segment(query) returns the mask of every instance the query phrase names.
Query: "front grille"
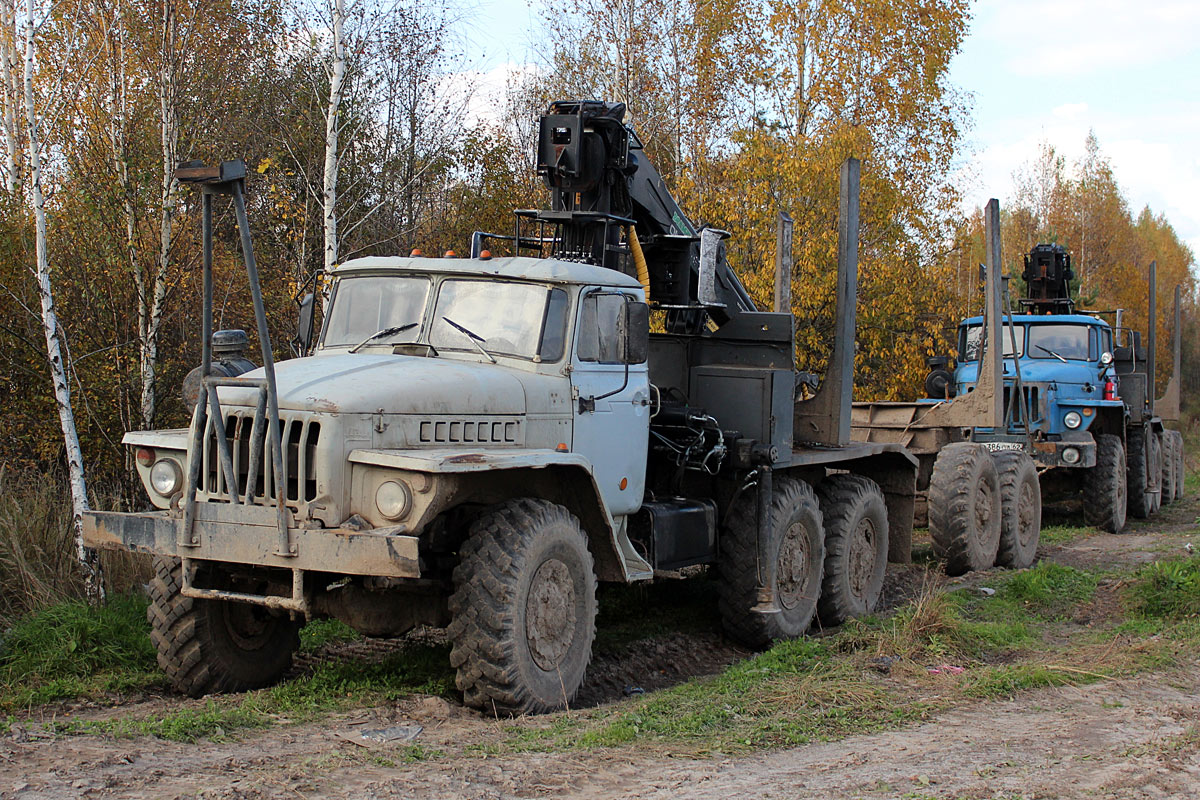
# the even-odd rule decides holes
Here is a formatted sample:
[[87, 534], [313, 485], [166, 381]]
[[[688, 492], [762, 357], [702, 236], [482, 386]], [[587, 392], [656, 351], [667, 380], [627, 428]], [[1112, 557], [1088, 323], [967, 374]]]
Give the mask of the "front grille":
[[[1031, 419], [1031, 425], [1035, 425], [1041, 421], [1041, 414], [1039, 406], [1040, 396], [1039, 388], [1035, 386], [1023, 386], [1022, 389], [1024, 394]], [[1008, 419], [1009, 409], [1011, 402], [1011, 385], [1006, 385], [1003, 398], [1005, 418]], [[1023, 410], [1019, 403], [1017, 408], [1013, 409], [1012, 420], [1013, 425], [1023, 426], [1025, 422], [1022, 418]]]
[[[209, 501], [231, 501], [231, 490], [244, 497], [250, 482], [251, 446], [254, 411], [228, 413], [224, 420], [224, 433], [233, 459], [233, 471], [237, 478], [237, 487], [229, 487], [220, 464], [220, 454], [214, 424], [210, 420], [204, 441], [202, 486], [201, 490]], [[284, 451], [286, 482], [286, 504], [291, 505], [314, 500], [317, 496], [316, 452], [321, 428], [319, 421], [302, 418], [290, 418], [280, 415]], [[274, 471], [269, 436], [265, 435], [268, 424], [264, 419], [263, 443], [255, 471], [257, 478], [252, 503], [272, 505], [276, 504]]]
[[519, 426], [518, 421], [492, 420], [423, 420], [420, 425], [419, 439], [420, 443], [469, 443], [492, 444], [518, 444]]

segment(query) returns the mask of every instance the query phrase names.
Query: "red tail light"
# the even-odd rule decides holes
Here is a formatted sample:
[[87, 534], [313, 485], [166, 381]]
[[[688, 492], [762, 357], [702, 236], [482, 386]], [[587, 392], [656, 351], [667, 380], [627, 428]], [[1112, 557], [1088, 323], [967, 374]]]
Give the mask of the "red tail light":
[[1119, 399], [1116, 393], [1116, 383], [1110, 380], [1105, 382], [1104, 391], [1104, 400], [1115, 400]]

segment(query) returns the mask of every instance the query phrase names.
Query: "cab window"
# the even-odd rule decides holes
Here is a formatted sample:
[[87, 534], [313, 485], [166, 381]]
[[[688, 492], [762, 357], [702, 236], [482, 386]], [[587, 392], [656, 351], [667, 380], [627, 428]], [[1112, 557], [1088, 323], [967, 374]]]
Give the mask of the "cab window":
[[627, 296], [620, 293], [595, 293], [585, 296], [581, 307], [577, 351], [579, 359], [583, 361], [611, 364], [621, 363], [618, 324], [620, 313], [627, 300]]
[[1026, 355], [1032, 358], [1060, 358], [1078, 360], [1094, 360], [1098, 358], [1095, 330], [1092, 326], [1072, 324], [1038, 324], [1030, 326], [1027, 342]]

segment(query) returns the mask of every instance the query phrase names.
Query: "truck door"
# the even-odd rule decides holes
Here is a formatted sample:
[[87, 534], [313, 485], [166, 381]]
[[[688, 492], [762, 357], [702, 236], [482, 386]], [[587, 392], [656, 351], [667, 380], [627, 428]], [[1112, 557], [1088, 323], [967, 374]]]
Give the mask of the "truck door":
[[[579, 306], [571, 374], [574, 412], [572, 450], [590, 459], [597, 484], [611, 513], [616, 516], [632, 513], [641, 507], [644, 491], [649, 429], [649, 385], [645, 346], [635, 346], [628, 352], [623, 342], [648, 340], [647, 308], [633, 293], [612, 289], [594, 288], [584, 291]], [[638, 328], [627, 337], [623, 323]]]

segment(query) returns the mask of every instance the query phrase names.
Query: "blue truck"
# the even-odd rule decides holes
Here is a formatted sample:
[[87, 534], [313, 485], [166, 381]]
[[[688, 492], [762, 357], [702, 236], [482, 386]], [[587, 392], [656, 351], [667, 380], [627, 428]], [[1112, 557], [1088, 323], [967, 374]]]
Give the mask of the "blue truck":
[[[1154, 332], [1143, 347], [1141, 333], [1123, 328], [1119, 312], [1113, 326], [1098, 313], [1077, 313], [1069, 294], [1070, 256], [1061, 245], [1040, 244], [1025, 256], [1020, 314], [1001, 310], [1002, 282], [998, 274], [986, 274], [984, 314], [965, 319], [958, 325], [956, 366], [946, 357], [932, 358], [925, 388], [930, 397], [913, 402], [854, 403], [853, 434], [860, 441], [902, 444], [918, 457], [918, 512], [925, 509], [935, 552], [944, 558], [951, 575], [992, 566], [1024, 567], [1034, 562], [1040, 531], [1042, 499], [1082, 495], [1083, 513], [1087, 523], [1115, 533], [1124, 529], [1128, 516], [1144, 518], [1182, 494], [1182, 436], [1163, 424], [1179, 418], [1179, 305], [1177, 289], [1173, 378], [1162, 398], [1154, 401]], [[965, 526], [954, 508], [973, 503], [977, 521]], [[1151, 264], [1150, 318], [1155, 319], [1155, 275]], [[988, 240], [998, 237], [992, 224]]]
[[[1115, 328], [1098, 314], [1077, 313], [1068, 290], [1073, 276], [1069, 253], [1059, 244], [1038, 244], [1024, 257], [1025, 296], [1020, 301], [1024, 313], [1007, 316], [1001, 338], [1004, 344], [1004, 381], [1009, 388], [1019, 384], [1019, 395], [1006, 391], [1006, 400], [1019, 406], [1006, 416], [1008, 439], [1029, 434], [1044, 493], [1053, 496], [1083, 492], [1083, 513], [1087, 523], [1115, 533], [1123, 530], [1127, 517], [1145, 518], [1176, 498], [1182, 488], [1182, 435], [1165, 427], [1163, 418], [1178, 419], [1178, 396], [1154, 402], [1154, 337], [1143, 347], [1141, 333], [1122, 327], [1117, 311]], [[977, 382], [983, 317], [965, 319], [958, 328], [958, 363], [952, 378], [956, 394], [971, 392]], [[1152, 319], [1157, 280], [1152, 267], [1149, 289]]]

